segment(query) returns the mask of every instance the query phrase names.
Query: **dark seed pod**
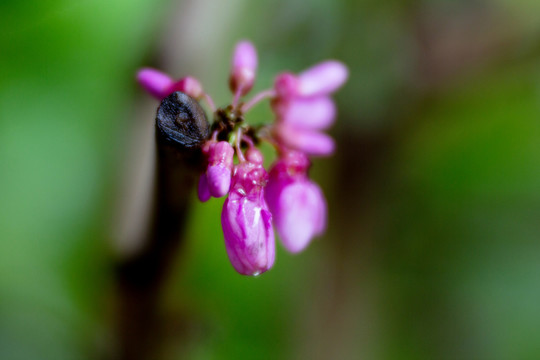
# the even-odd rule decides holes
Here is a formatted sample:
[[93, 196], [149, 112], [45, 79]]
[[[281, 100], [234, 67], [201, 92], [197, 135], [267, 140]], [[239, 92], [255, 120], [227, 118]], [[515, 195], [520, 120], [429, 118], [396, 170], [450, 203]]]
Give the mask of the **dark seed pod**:
[[188, 149], [200, 147], [209, 136], [210, 131], [210, 127], [204, 112], [198, 102], [184, 93], [177, 91], [162, 100], [157, 112], [156, 119], [156, 123], [157, 129], [165, 139], [183, 147]]

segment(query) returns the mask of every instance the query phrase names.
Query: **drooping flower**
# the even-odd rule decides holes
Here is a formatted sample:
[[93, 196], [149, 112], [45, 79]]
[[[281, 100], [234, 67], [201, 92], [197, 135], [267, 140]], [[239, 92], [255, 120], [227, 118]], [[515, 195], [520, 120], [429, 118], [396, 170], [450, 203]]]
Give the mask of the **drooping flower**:
[[335, 142], [330, 136], [321, 131], [309, 129], [305, 129], [298, 127], [279, 123], [274, 126], [276, 139], [287, 148], [296, 149], [307, 154], [317, 156], [326, 156], [333, 153], [335, 149]]
[[268, 209], [264, 197], [264, 189], [267, 179], [267, 174], [258, 158], [262, 159], [262, 155], [255, 148], [248, 151], [259, 153], [249, 156], [247, 160], [235, 166], [232, 185], [229, 195], [224, 204], [221, 217], [226, 249], [229, 258], [236, 271], [244, 275], [259, 275], [272, 267], [275, 259], [275, 243], [272, 225], [272, 215]]
[[272, 108], [277, 118], [277, 124], [274, 128], [276, 137], [280, 143], [289, 148], [302, 151], [308, 154], [321, 156], [331, 154], [335, 147], [332, 139], [320, 131], [327, 129], [334, 121], [336, 114], [335, 106], [329, 95], [343, 85], [348, 76], [348, 70], [343, 64], [337, 61], [327, 61], [311, 67], [298, 75], [283, 73], [277, 76], [274, 85], [276, 96], [272, 103]]
[[324, 196], [319, 186], [308, 178], [307, 173], [309, 161], [303, 153], [292, 151], [287, 153], [276, 161], [270, 170], [269, 181], [265, 191], [265, 197], [273, 217], [277, 232], [282, 243], [289, 252], [296, 253], [302, 251], [310, 242], [312, 238], [323, 233], [326, 227], [326, 216], [327, 208]]

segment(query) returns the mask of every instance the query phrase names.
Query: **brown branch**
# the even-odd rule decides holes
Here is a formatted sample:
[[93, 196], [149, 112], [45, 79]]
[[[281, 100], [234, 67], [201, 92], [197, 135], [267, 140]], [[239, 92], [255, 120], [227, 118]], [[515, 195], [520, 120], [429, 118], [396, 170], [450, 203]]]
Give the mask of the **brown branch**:
[[159, 304], [162, 291], [172, 264], [182, 240], [186, 217], [189, 209], [189, 200], [203, 161], [200, 146], [209, 136], [209, 125], [203, 111], [197, 102], [181, 92], [175, 92], [162, 101], [156, 116], [156, 140], [157, 152], [155, 189], [151, 215], [152, 219], [144, 247], [135, 255], [127, 259], [120, 259], [116, 265], [116, 275], [118, 315], [117, 333], [118, 347], [115, 358], [130, 360], [151, 358], [158, 343], [159, 325]]

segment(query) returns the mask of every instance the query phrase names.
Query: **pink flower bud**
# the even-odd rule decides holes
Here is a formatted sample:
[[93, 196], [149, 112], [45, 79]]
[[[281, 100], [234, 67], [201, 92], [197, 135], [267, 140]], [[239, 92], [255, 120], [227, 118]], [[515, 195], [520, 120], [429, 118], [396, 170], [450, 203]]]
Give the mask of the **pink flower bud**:
[[247, 94], [251, 89], [255, 81], [257, 65], [257, 54], [254, 46], [249, 41], [242, 41], [236, 44], [233, 56], [231, 72], [229, 80], [230, 89], [234, 94], [239, 90], [241, 95]]
[[187, 76], [172, 84], [168, 90], [169, 94], [170, 94], [176, 91], [180, 91], [186, 94], [195, 99], [200, 99], [203, 95], [203, 89], [201, 83], [197, 79], [193, 77]]
[[198, 197], [201, 202], [205, 202], [209, 200], [211, 196], [208, 186], [206, 173], [205, 175], [204, 173], [200, 175], [198, 187]]
[[196, 78], [188, 76], [181, 79], [175, 82], [167, 75], [157, 70], [149, 68], [145, 68], [138, 71], [137, 78], [138, 82], [152, 95], [160, 100], [168, 96], [175, 91], [180, 91], [196, 99], [200, 99], [203, 94], [203, 89], [201, 84]]
[[142, 68], [137, 74], [137, 80], [143, 88], [147, 91], [153, 96], [161, 100], [166, 97], [170, 94], [169, 89], [174, 83], [172, 79], [167, 75], [157, 70], [149, 68]]
[[209, 146], [205, 146], [204, 150], [207, 154], [208, 158], [208, 165], [206, 175], [210, 194], [214, 197], [221, 197], [226, 195], [229, 191], [231, 180], [231, 173], [233, 164], [234, 150], [228, 142], [224, 141], [216, 142], [212, 142]]
[[274, 217], [274, 223], [280, 239], [283, 245], [289, 252], [294, 253], [300, 252], [309, 244], [313, 237], [321, 234], [324, 230], [326, 226], [326, 203], [322, 192], [318, 186], [307, 179], [287, 183], [283, 183], [273, 186], [267, 192], [267, 197], [276, 197], [275, 207], [269, 207]]
[[264, 186], [266, 182], [267, 175], [263, 167], [249, 162], [245, 162], [235, 166], [233, 182], [229, 196], [224, 203], [221, 218], [225, 241], [226, 250], [232, 265], [238, 273], [245, 275], [258, 275], [270, 269], [273, 265], [275, 257], [275, 243], [272, 225], [272, 217], [264, 199]]
[[277, 116], [279, 121], [297, 128], [317, 130], [323, 130], [328, 128], [334, 122], [336, 114], [336, 108], [333, 101], [328, 96], [320, 96], [309, 98], [298, 98], [290, 100], [278, 101], [273, 102], [272, 107]]
[[326, 227], [326, 216], [327, 208], [324, 196], [318, 185], [307, 178], [305, 163], [308, 159], [302, 154], [293, 152], [277, 161], [271, 169], [268, 185], [265, 190], [265, 197], [273, 217], [277, 232], [283, 245], [289, 252], [296, 253], [304, 249], [309, 243], [313, 237], [322, 234]]
[[264, 160], [262, 154], [257, 148], [253, 147], [252, 147], [248, 149], [246, 153], [246, 157], [247, 161], [253, 164], [258, 165], [262, 165]]
[[335, 149], [335, 144], [332, 138], [324, 133], [315, 130], [303, 129], [280, 123], [278, 123], [274, 128], [275, 135], [278, 141], [285, 146], [291, 149], [303, 152], [309, 155], [320, 156], [327, 156], [332, 154]]
[[348, 77], [348, 70], [346, 66], [340, 62], [336, 61], [325, 61], [306, 70], [298, 75], [299, 87], [299, 94], [302, 96], [314, 96], [332, 93], [344, 84]]
[[298, 95], [299, 87], [299, 82], [297, 78], [294, 74], [290, 73], [281, 73], [275, 78], [274, 88], [276, 92], [276, 96], [280, 99], [288, 99], [296, 97]]

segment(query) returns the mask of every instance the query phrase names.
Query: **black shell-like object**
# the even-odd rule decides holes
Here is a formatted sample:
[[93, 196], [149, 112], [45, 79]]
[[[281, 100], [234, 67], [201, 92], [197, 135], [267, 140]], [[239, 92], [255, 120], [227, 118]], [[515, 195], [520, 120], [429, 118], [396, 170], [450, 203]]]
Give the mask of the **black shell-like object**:
[[200, 147], [209, 136], [210, 131], [210, 127], [205, 114], [198, 102], [184, 93], [177, 91], [162, 100], [157, 112], [156, 119], [156, 123], [157, 129], [164, 138], [173, 143], [189, 149]]

